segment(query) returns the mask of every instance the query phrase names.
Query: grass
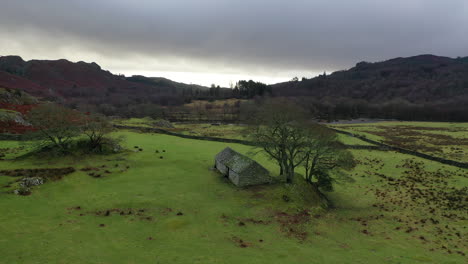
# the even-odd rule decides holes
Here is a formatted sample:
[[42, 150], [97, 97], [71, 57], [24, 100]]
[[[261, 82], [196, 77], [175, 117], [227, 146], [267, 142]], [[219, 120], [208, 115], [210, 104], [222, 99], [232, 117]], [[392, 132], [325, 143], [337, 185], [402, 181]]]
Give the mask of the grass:
[[350, 132], [355, 134], [364, 136], [370, 139], [391, 145], [417, 151], [436, 156], [457, 161], [468, 162], [468, 123], [453, 123], [431, 122], [379, 122], [377, 123], [349, 124], [335, 125], [331, 125], [331, 127]]
[[234, 139], [241, 139], [246, 140], [245, 136], [243, 136], [243, 131], [245, 127], [237, 125], [231, 124], [218, 124], [214, 125], [209, 123], [201, 123], [196, 124], [182, 123], [175, 125], [177, 131], [189, 135], [204, 136], [225, 138]]
[[[232, 124], [226, 124], [198, 123], [173, 123], [174, 128], [169, 128], [163, 127], [162, 129], [173, 132], [189, 135], [217, 137], [235, 139], [245, 139], [245, 136], [242, 135], [242, 131], [245, 130], [243, 126]], [[153, 128], [157, 127], [155, 124], [156, 120], [149, 118], [131, 118], [129, 119], [118, 119], [113, 121], [114, 124], [137, 127], [149, 128]]]
[[[19, 196], [0, 192], [0, 263], [463, 263], [464, 256], [441, 249], [442, 245], [454, 245], [457, 241], [447, 242], [435, 235], [432, 226], [408, 233], [394, 228], [401, 225], [395, 218], [403, 216], [413, 221], [423, 216], [420, 211], [401, 208], [388, 212], [372, 205], [380, 202], [392, 204], [374, 195], [375, 188], [386, 189], [386, 184], [375, 172], [397, 178], [402, 177], [406, 169], [396, 167], [411, 157], [391, 152], [356, 150], [352, 152], [361, 163], [351, 172], [356, 182], [337, 185], [337, 191], [329, 194], [337, 208], [327, 212], [315, 208], [314, 200], [299, 198], [292, 187], [277, 185], [238, 189], [211, 170], [214, 155], [228, 145], [223, 143], [193, 140], [156, 134], [144, 134], [122, 131], [117, 133], [126, 136], [126, 146], [130, 151], [109, 156], [88, 156], [53, 159], [0, 160], [0, 169], [63, 167], [73, 166], [79, 170], [58, 181], [35, 187], [31, 196]], [[423, 162], [425, 172], [443, 169], [453, 186], [468, 186], [467, 178], [458, 169], [414, 158], [415, 162]], [[93, 167], [110, 171], [101, 178], [93, 178], [80, 168]], [[275, 174], [278, 168], [264, 156], [258, 155], [254, 158]], [[448, 224], [460, 230], [467, 222], [440, 218], [441, 226]], [[250, 156], [252, 148], [243, 145], [229, 144], [233, 149]], [[289, 219], [305, 209], [311, 210], [311, 217]], [[0, 148], [17, 148], [17, 142], [0, 141]], [[15, 180], [10, 177], [0, 176], [0, 185]], [[466, 241], [458, 241], [459, 250], [467, 250]], [[119, 210], [132, 211], [132, 215], [120, 215]], [[290, 202], [282, 201], [283, 194], [292, 197]], [[355, 218], [368, 218], [365, 226]], [[429, 238], [428, 242], [418, 239], [422, 235]], [[9, 154], [9, 159], [20, 154]], [[111, 215], [104, 216], [108, 209]]]
[[144, 117], [146, 118], [135, 118], [123, 119], [119, 119], [113, 120], [113, 123], [119, 125], [131, 126], [146, 127], [154, 127], [155, 120], [149, 117]]

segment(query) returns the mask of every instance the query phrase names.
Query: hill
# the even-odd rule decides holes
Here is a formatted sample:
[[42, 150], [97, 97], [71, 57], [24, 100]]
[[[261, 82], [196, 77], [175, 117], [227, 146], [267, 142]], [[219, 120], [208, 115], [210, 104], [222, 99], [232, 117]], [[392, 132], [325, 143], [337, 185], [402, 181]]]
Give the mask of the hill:
[[323, 114], [330, 119], [347, 117], [372, 115], [390, 118], [423, 120], [427, 119], [450, 120], [466, 120], [468, 117], [464, 117], [467, 110], [468, 96], [468, 57], [454, 59], [450, 58], [431, 55], [421, 55], [407, 58], [398, 58], [376, 63], [363, 62], [357, 63], [355, 67], [348, 70], [338, 71], [328, 75], [322, 75], [314, 78], [276, 84], [271, 86], [275, 95], [284, 96], [309, 96], [316, 100], [317, 108], [334, 108], [333, 112]]
[[108, 71], [104, 70], [96, 63], [76, 62], [71, 62], [67, 60], [37, 60], [25, 61], [19, 56], [2, 56], [0, 60], [0, 86], [8, 88], [23, 90], [33, 95], [50, 99], [61, 101], [73, 106], [82, 105], [96, 105], [107, 104], [115, 107], [141, 104], [178, 105], [184, 103], [184, 99], [181, 95], [188, 90], [207, 90], [207, 87], [179, 83], [163, 78], [148, 78], [140, 76], [127, 77], [119, 75], [115, 75]]

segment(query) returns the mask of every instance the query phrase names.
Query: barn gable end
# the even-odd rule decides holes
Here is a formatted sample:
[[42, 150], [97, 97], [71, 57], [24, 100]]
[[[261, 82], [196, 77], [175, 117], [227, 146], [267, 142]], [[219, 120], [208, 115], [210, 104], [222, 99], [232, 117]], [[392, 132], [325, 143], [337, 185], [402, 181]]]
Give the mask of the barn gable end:
[[263, 167], [255, 161], [227, 147], [222, 151], [215, 156], [215, 166], [222, 174], [226, 176], [237, 186], [245, 186], [263, 184], [271, 182], [271, 178], [268, 171]]

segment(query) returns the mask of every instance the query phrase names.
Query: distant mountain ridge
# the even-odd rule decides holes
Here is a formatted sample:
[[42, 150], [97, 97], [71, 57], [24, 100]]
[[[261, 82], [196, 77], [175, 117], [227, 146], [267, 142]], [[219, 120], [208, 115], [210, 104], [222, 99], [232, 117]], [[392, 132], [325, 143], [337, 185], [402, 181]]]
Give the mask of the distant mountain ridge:
[[103, 70], [98, 64], [94, 63], [78, 62], [74, 63], [64, 59], [58, 60], [38, 60], [24, 61], [20, 56], [4, 56], [0, 58], [0, 86], [8, 88], [24, 90], [35, 96], [48, 97], [59, 97], [65, 100], [74, 98], [95, 97], [99, 98], [104, 97], [127, 97], [133, 100], [148, 101], [148, 102], [157, 101], [156, 97], [176, 95], [184, 89], [198, 89], [203, 90], [208, 89], [208, 87], [178, 83], [164, 78], [149, 78], [141, 76], [123, 77], [125, 76], [115, 75], [108, 71]]
[[327, 98], [331, 100], [342, 97], [353, 99], [360, 99], [376, 103], [399, 99], [406, 100], [412, 103], [434, 103], [455, 100], [468, 100], [468, 57], [454, 59], [432, 55], [421, 55], [407, 58], [397, 58], [375, 63], [363, 62], [357, 63], [355, 67], [348, 70], [337, 71], [329, 75], [322, 75], [314, 78], [296, 82], [288, 82], [271, 85], [275, 94], [292, 96], [301, 95], [309, 95], [320, 99]]
[[[420, 55], [406, 58], [396, 58], [379, 62], [359, 62], [352, 68], [313, 78], [274, 84], [267, 87], [274, 96], [293, 97], [307, 107], [320, 119], [331, 120], [363, 117], [411, 120], [468, 121], [468, 57], [451, 58], [432, 55]], [[254, 98], [257, 94], [243, 93], [244, 86], [233, 89], [178, 83], [165, 78], [138, 76], [126, 77], [103, 70], [97, 63], [75, 62], [64, 60], [37, 60], [25, 61], [19, 56], [0, 56], [0, 87], [23, 90], [32, 95], [49, 100], [59, 101], [78, 109], [101, 112], [110, 115], [133, 116], [147, 116], [156, 115], [164, 111], [160, 106], [180, 106], [194, 99], [209, 100], [228, 98]]]

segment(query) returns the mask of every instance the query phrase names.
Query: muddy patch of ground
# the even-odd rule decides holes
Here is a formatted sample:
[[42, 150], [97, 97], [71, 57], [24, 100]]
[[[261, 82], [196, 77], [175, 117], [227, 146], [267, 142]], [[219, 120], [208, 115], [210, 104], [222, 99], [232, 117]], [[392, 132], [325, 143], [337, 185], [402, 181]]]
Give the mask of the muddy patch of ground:
[[[241, 228], [248, 227], [254, 225], [267, 225], [276, 223], [279, 224], [280, 229], [281, 233], [288, 237], [296, 238], [301, 241], [305, 241], [308, 237], [308, 233], [305, 229], [310, 221], [315, 218], [320, 218], [321, 216], [317, 214], [313, 215], [307, 210], [300, 210], [294, 213], [290, 212], [274, 211], [271, 217], [274, 220], [267, 220], [251, 218], [244, 218], [230, 217], [224, 214], [221, 215], [221, 221], [225, 224], [233, 224]], [[260, 238], [261, 242], [264, 241]]]
[[129, 165], [121, 164], [117, 163], [113, 165], [102, 165], [98, 167], [83, 167], [80, 171], [86, 172], [88, 175], [94, 178], [100, 178], [106, 175], [111, 174], [115, 172], [119, 172], [121, 173], [127, 171], [130, 167]]
[[137, 209], [133, 208], [112, 208], [94, 211], [86, 211], [80, 206], [76, 206], [67, 208], [67, 214], [78, 214], [78, 216], [82, 216], [91, 215], [101, 217], [119, 216], [126, 217], [132, 217], [131, 221], [134, 221], [136, 219], [144, 221], [151, 221], [155, 220], [153, 216], [149, 214], [149, 210], [144, 208]]
[[[302, 241], [306, 240], [309, 232], [305, 231], [305, 226], [311, 221], [312, 217], [308, 210], [303, 210], [295, 213], [291, 213], [279, 211], [280, 212], [275, 212], [274, 216], [275, 220], [279, 223], [281, 232], [287, 236], [296, 238]], [[321, 218], [318, 214], [316, 218]]]
[[[402, 176], [397, 178], [380, 173], [368, 171], [367, 173], [380, 177], [383, 186], [369, 189], [380, 201], [371, 205], [397, 223], [395, 230], [407, 234], [421, 242], [432, 246], [431, 251], [440, 250], [453, 254], [465, 255], [463, 249], [466, 245], [466, 238], [467, 233], [465, 223], [468, 218], [468, 187], [456, 187], [451, 184], [452, 177], [467, 177], [466, 170], [450, 171], [440, 169], [435, 171], [427, 171], [422, 162], [418, 162], [413, 159], [405, 159], [397, 168], [404, 169]], [[351, 220], [359, 221], [364, 229], [375, 219], [356, 218]]]
[[63, 178], [63, 176], [70, 174], [74, 172], [75, 172], [75, 168], [71, 167], [67, 167], [63, 168], [47, 168], [25, 169], [4, 170], [0, 170], [0, 175], [3, 175], [13, 177], [39, 177], [50, 180], [59, 180]]

